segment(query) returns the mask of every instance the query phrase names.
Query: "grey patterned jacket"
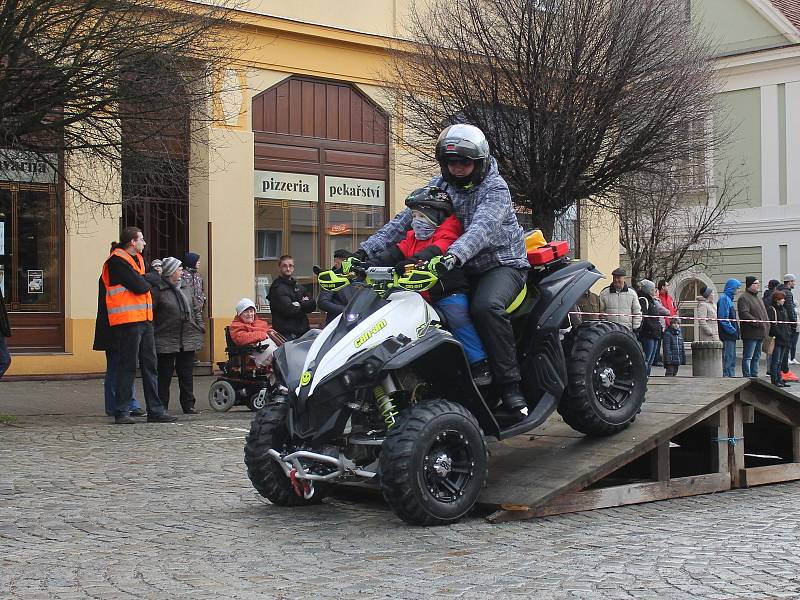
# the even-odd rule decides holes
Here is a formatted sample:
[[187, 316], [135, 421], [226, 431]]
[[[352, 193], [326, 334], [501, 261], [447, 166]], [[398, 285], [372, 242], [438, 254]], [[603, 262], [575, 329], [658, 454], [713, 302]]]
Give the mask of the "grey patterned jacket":
[[[463, 225], [464, 233], [450, 246], [448, 253], [455, 256], [468, 272], [481, 273], [498, 266], [508, 266], [516, 268], [529, 268], [522, 230], [514, 213], [508, 185], [499, 174], [496, 162], [492, 156], [490, 171], [486, 178], [479, 185], [467, 190], [447, 184], [441, 176], [434, 177], [429, 184], [446, 190], [453, 199], [455, 213]], [[404, 237], [411, 227], [411, 212], [407, 207], [362, 244], [361, 248], [370, 256], [374, 256], [386, 248], [397, 243]]]

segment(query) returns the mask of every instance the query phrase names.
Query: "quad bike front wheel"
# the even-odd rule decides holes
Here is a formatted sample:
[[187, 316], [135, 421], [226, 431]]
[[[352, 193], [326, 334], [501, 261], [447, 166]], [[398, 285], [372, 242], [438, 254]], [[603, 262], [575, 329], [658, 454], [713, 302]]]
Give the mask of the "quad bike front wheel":
[[288, 436], [286, 424], [287, 405], [282, 402], [267, 404], [264, 409], [258, 412], [252, 422], [246, 441], [244, 456], [248, 476], [255, 489], [272, 503], [281, 506], [302, 506], [319, 503], [328, 494], [330, 486], [324, 482], [314, 482], [314, 494], [309, 498], [298, 495], [295, 491], [290, 480], [280, 466], [267, 452], [272, 449], [282, 452], [285, 448]]
[[235, 405], [236, 399], [236, 392], [234, 388], [228, 381], [222, 380], [216, 380], [211, 386], [208, 393], [209, 403], [213, 410], [217, 412], [226, 412]]
[[379, 461], [380, 483], [383, 496], [393, 511], [405, 522], [416, 525], [438, 525], [456, 522], [473, 508], [487, 476], [487, 451], [481, 430], [474, 416], [461, 405], [445, 400], [435, 400], [415, 406], [402, 414], [397, 423], [389, 432], [383, 444]]
[[567, 360], [568, 386], [557, 410], [570, 427], [589, 436], [607, 436], [623, 430], [635, 419], [645, 399], [647, 377], [643, 352], [632, 332], [621, 324], [605, 321], [589, 321], [580, 326], [575, 333]]

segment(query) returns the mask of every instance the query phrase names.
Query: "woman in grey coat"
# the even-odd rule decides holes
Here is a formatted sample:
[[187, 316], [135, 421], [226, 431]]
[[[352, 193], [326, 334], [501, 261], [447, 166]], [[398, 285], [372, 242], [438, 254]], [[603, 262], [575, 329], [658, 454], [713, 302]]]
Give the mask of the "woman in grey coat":
[[717, 315], [717, 310], [713, 288], [709, 287], [703, 287], [701, 291], [701, 295], [696, 297], [696, 315], [699, 333], [699, 341], [720, 341], [716, 319]]
[[203, 344], [205, 330], [201, 315], [202, 308], [194, 304], [191, 290], [181, 285], [182, 266], [179, 260], [173, 257], [163, 258], [161, 276], [156, 279], [152, 277], [153, 288], [151, 292], [153, 297], [155, 343], [158, 361], [158, 385], [159, 397], [166, 410], [170, 397], [170, 389], [173, 373], [177, 372], [180, 394], [180, 404], [185, 414], [196, 414], [195, 399], [193, 392], [193, 368], [195, 360], [195, 352], [201, 348]]

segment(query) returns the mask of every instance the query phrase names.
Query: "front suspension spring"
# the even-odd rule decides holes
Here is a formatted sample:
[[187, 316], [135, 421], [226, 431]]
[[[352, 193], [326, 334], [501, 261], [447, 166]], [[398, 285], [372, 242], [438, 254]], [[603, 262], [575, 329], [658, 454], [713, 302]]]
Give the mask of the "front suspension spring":
[[373, 391], [380, 413], [388, 430], [395, 425], [395, 417], [399, 414], [391, 397], [387, 394], [382, 386], [376, 386]]

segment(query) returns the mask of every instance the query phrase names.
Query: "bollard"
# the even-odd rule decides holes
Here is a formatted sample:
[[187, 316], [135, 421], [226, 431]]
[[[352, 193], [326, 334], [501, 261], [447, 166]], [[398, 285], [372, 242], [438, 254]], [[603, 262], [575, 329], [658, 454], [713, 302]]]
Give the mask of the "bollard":
[[696, 377], [722, 377], [723, 342], [719, 341], [696, 341], [691, 343], [692, 359], [692, 374]]

